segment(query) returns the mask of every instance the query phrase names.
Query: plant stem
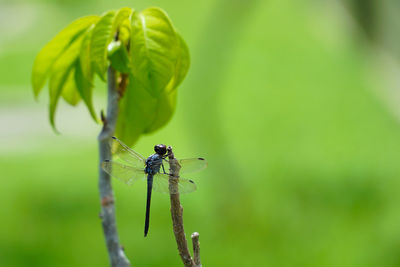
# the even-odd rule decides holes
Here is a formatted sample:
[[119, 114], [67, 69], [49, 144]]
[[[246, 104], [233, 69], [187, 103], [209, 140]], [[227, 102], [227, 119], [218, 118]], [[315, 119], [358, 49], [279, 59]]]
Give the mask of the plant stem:
[[105, 118], [102, 118], [103, 122], [103, 127], [98, 137], [99, 147], [99, 187], [101, 202], [101, 212], [100, 216], [102, 220], [102, 225], [108, 251], [111, 267], [126, 267], [131, 266], [129, 261], [126, 257], [122, 248], [119, 242], [119, 238], [117, 230], [115, 215], [114, 197], [109, 174], [103, 171], [101, 164], [105, 159], [111, 160], [111, 149], [109, 140], [114, 134], [118, 113], [118, 105], [119, 95], [116, 89], [117, 84], [116, 79], [116, 71], [109, 66], [107, 74], [108, 86], [108, 93], [107, 114]]
[[[198, 255], [199, 250], [198, 233], [194, 233], [192, 236], [193, 242], [194, 245], [196, 238], [196, 248], [194, 247], [196, 263], [192, 258], [189, 251], [186, 238], [185, 236], [183, 220], [183, 208], [180, 203], [179, 193], [170, 193], [171, 211], [171, 215], [173, 223], [173, 230], [178, 248], [179, 254], [185, 267], [199, 267], [201, 266], [199, 254]], [[178, 184], [179, 172], [181, 167], [175, 157], [170, 146], [167, 148], [168, 154], [168, 158], [170, 167], [169, 188], [170, 192], [178, 192]]]
[[195, 232], [191, 235], [193, 247], [193, 254], [194, 262], [197, 267], [202, 267], [200, 259], [200, 246], [199, 237], [199, 233]]

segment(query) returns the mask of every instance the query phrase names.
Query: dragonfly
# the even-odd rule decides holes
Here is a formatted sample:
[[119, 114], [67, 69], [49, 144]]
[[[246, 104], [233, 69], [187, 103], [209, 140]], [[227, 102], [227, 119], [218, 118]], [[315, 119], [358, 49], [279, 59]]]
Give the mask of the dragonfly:
[[[164, 170], [169, 169], [169, 164], [166, 158], [167, 149], [165, 145], [161, 144], [155, 145], [154, 149], [155, 153], [149, 156], [147, 159], [129, 147], [116, 137], [112, 137], [110, 145], [114, 156], [112, 160], [106, 160], [102, 162], [102, 169], [113, 177], [130, 186], [138, 181], [147, 179], [147, 196], [144, 235], [146, 237], [149, 229], [150, 211], [151, 195], [153, 191], [172, 194], [179, 194], [190, 193], [196, 190], [196, 184], [192, 180], [179, 177], [175, 189], [169, 187], [169, 174]], [[184, 173], [195, 172], [202, 170], [207, 167], [207, 162], [203, 157], [177, 160], [181, 167], [180, 174]]]

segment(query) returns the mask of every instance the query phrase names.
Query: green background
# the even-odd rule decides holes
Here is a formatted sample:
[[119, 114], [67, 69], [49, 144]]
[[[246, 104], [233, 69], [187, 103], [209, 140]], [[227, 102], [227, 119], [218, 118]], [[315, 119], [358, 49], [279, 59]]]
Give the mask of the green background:
[[[61, 103], [56, 119], [61, 135], [55, 135], [48, 122], [48, 95], [43, 91], [38, 103], [34, 101], [30, 83], [30, 72], [34, 58], [44, 44], [73, 19], [88, 14], [100, 14], [107, 10], [127, 6], [140, 10], [150, 6], [159, 6], [166, 10], [191, 50], [192, 64], [187, 77], [179, 89], [177, 110], [171, 122], [155, 134], [143, 136], [134, 149], [148, 157], [155, 143], [165, 143], [173, 146], [177, 157], [201, 156], [207, 158], [210, 166], [202, 172], [187, 177], [197, 181], [198, 191], [182, 197], [186, 235], [199, 231], [203, 266], [400, 266], [400, 184], [399, 179], [400, 131], [396, 108], [395, 94], [387, 96], [389, 84], [383, 71], [387, 65], [378, 60], [376, 44], [366, 37], [346, 9], [335, 1], [242, 0], [198, 1], [115, 1], [19, 0], [0, 4], [0, 266], [109, 266], [99, 215], [100, 205], [97, 187], [97, 136], [101, 126], [94, 124], [82, 103], [77, 109]], [[121, 241], [133, 266], [181, 266], [172, 230], [168, 195], [154, 194], [149, 236], [143, 237], [145, 198], [145, 182], [130, 188], [116, 181], [114, 185], [118, 228]], [[94, 94], [97, 111], [105, 107], [105, 85], [98, 81]], [[389, 50], [388, 58], [394, 57]]]

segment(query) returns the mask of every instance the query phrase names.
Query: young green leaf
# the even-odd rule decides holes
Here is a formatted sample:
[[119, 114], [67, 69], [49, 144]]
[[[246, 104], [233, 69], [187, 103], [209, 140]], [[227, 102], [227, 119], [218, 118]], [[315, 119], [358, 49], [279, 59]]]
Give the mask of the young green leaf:
[[182, 82], [186, 75], [188, 71], [190, 64], [190, 57], [188, 48], [185, 42], [181, 36], [177, 33], [177, 35], [179, 42], [178, 58], [176, 63], [174, 76], [172, 78], [168, 84], [166, 90], [164, 91], [169, 92], [177, 88], [181, 82]]
[[124, 95], [120, 100], [119, 113], [117, 121], [115, 135], [119, 138], [123, 139], [128, 146], [133, 145], [144, 132], [149, 122], [152, 121], [155, 114], [155, 107], [158, 101], [150, 95], [148, 91], [138, 82], [132, 74], [129, 77], [129, 82]]
[[124, 73], [129, 73], [131, 68], [130, 58], [126, 48], [121, 42], [122, 41], [112, 41], [108, 47], [108, 57], [110, 61], [112, 67], [118, 71]]
[[79, 60], [77, 60], [75, 64], [75, 81], [78, 91], [80, 95], [87, 107], [92, 118], [97, 122], [98, 122], [98, 117], [97, 119], [96, 113], [93, 106], [92, 99], [93, 83], [92, 85], [93, 75], [93, 71], [90, 75], [92, 76], [88, 79], [83, 75], [82, 69]]
[[83, 36], [80, 36], [62, 53], [54, 64], [51, 73], [52, 73], [50, 78], [49, 87], [50, 100], [49, 111], [50, 122], [54, 129], [55, 129], [54, 117], [58, 100], [61, 94], [64, 85], [70, 73], [79, 54], [80, 48], [82, 42]]
[[130, 40], [131, 26], [131, 14], [133, 14], [133, 10], [132, 12], [127, 19], [125, 19], [120, 23], [118, 32], [119, 32], [118, 36], [118, 40], [119, 40], [126, 46], [128, 45]]
[[79, 93], [88, 109], [91, 116], [97, 123], [98, 121], [97, 116], [92, 103], [93, 80], [94, 76], [92, 65], [91, 54], [91, 43], [93, 31], [94, 27], [90, 27], [87, 31], [81, 45], [79, 59], [76, 63], [75, 80]]
[[158, 8], [149, 8], [138, 14], [134, 13], [132, 16], [131, 41], [130, 49], [132, 70], [129, 79], [129, 84], [124, 96], [120, 101], [120, 111], [116, 129], [116, 135], [125, 140], [127, 144], [132, 145], [142, 134], [152, 132], [164, 126], [171, 118], [175, 110], [177, 93], [176, 87], [180, 84], [186, 75], [190, 64], [190, 58], [188, 49], [186, 44], [180, 36], [174, 29], [166, 14]]
[[93, 26], [89, 28], [88, 28], [83, 39], [81, 46], [79, 55], [79, 59], [83, 76], [89, 81], [92, 82], [93, 76], [93, 72], [91, 56], [91, 42], [93, 31], [94, 26]]
[[31, 80], [34, 93], [35, 97], [37, 97], [44, 85], [51, 69], [54, 63], [57, 59], [68, 47], [71, 43], [91, 25], [97, 22], [99, 16], [88, 16], [77, 19], [56, 35], [50, 42], [46, 44], [36, 57], [33, 67]]
[[80, 95], [77, 89], [77, 87], [75, 81], [75, 70], [76, 69], [72, 68], [69, 73], [62, 90], [62, 96], [64, 100], [68, 103], [73, 106], [77, 105], [81, 99]]
[[126, 144], [133, 145], [142, 134], [152, 132], [164, 126], [171, 118], [175, 109], [177, 90], [174, 90], [170, 92], [163, 92], [159, 97], [155, 98], [144, 88], [140, 82], [136, 80], [134, 76], [130, 74], [128, 87], [123, 98], [120, 101], [120, 108], [115, 135], [124, 140]]
[[112, 28], [113, 20], [115, 16], [115, 11], [109, 11], [101, 17], [95, 27], [94, 27], [90, 44], [90, 58], [93, 63], [94, 71], [99, 75], [102, 80], [105, 80], [105, 74], [107, 66], [107, 47], [113, 37]]
[[133, 63], [132, 70], [134, 76], [150, 94], [156, 97], [164, 90], [174, 74], [178, 54], [179, 42], [173, 26], [168, 17], [161, 9], [155, 8], [149, 8], [139, 13], [134, 13], [132, 16], [131, 41], [130, 45], [131, 61]]
[[158, 101], [154, 108], [154, 115], [153, 119], [149, 122], [147, 126], [144, 130], [144, 133], [150, 133], [155, 131], [167, 124], [170, 119], [171, 119], [176, 107], [177, 90], [175, 90], [168, 92], [164, 91], [158, 99]]
[[133, 11], [129, 8], [121, 8], [118, 12], [110, 11], [105, 14], [101, 17], [99, 21], [96, 25], [93, 30], [90, 46], [90, 57], [94, 67], [95, 72], [105, 81], [105, 75], [108, 64], [107, 59], [107, 48], [108, 46], [114, 38], [119, 28], [125, 20], [129, 19]]
[[[126, 22], [128, 22], [129, 23], [131, 15], [133, 14], [134, 10], [130, 8], [125, 7], [118, 10], [118, 11], [113, 22], [113, 32], [119, 32], [122, 27], [126, 27]], [[127, 29], [129, 29], [128, 27]], [[120, 39], [119, 37], [118, 39]]]

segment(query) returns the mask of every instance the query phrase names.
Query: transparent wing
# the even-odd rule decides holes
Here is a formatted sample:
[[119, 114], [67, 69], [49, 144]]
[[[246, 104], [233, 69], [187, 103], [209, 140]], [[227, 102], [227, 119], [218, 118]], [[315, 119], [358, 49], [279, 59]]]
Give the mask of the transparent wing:
[[[163, 174], [159, 173], [154, 176], [153, 181], [153, 190], [157, 192], [165, 193], [169, 194], [170, 193], [169, 188], [169, 175], [167, 174]], [[190, 193], [196, 190], [196, 184], [191, 180], [186, 179], [182, 178], [178, 178], [177, 180], [178, 186], [177, 191], [176, 189], [172, 190], [172, 194], [180, 193], [181, 194]]]
[[103, 170], [115, 178], [127, 184], [128, 185], [132, 185], [135, 181], [142, 180], [146, 177], [145, 173], [143, 168], [136, 168], [129, 166], [113, 161], [106, 160], [102, 163], [101, 167], [102, 165]]
[[[184, 159], [178, 160], [179, 163], [181, 167], [179, 174], [187, 173], [196, 172], [200, 171], [206, 168], [208, 164], [206, 160], [203, 158], [190, 158], [188, 159]], [[166, 160], [164, 164], [165, 164], [166, 171], [169, 171], [169, 166], [170, 168], [168, 161]]]
[[122, 142], [122, 141], [115, 137], [112, 137], [111, 142], [111, 148], [113, 155], [117, 157], [116, 160], [120, 159], [124, 161], [134, 167], [139, 168], [143, 168], [145, 165], [146, 159], [141, 155], [130, 148]]

